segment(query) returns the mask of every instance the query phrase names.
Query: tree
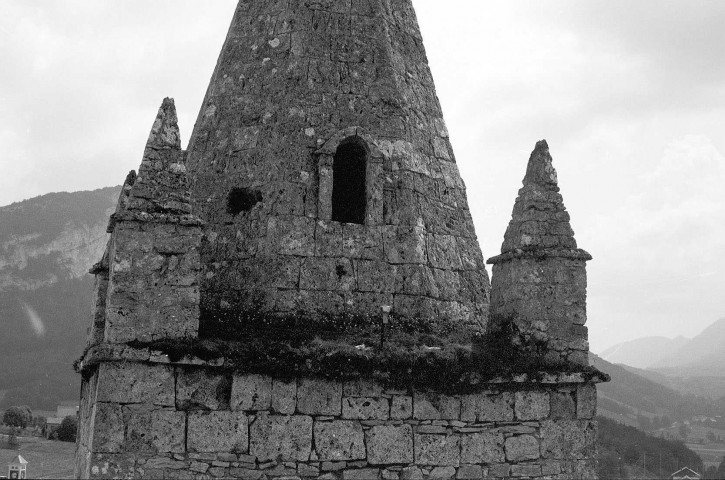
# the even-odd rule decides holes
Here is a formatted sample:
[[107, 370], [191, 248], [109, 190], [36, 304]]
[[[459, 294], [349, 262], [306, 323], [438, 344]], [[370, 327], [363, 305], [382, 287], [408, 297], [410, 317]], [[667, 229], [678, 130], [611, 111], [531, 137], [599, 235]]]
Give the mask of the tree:
[[25, 406], [21, 407], [13, 406], [6, 410], [3, 416], [3, 423], [11, 427], [26, 428], [32, 418], [32, 414], [29, 408]]
[[76, 416], [66, 416], [61, 423], [61, 425], [55, 430], [54, 434], [57, 435], [58, 440], [68, 442], [75, 442], [77, 433], [78, 421]]
[[708, 431], [706, 435], [707, 442], [714, 443], [718, 440], [717, 439], [715, 435], [712, 431]]

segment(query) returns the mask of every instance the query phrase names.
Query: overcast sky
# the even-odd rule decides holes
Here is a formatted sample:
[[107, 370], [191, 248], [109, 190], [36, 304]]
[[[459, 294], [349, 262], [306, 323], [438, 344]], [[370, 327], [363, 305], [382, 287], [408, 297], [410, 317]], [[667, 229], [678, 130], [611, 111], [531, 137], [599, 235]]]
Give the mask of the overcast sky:
[[[547, 138], [579, 245], [595, 257], [589, 264], [589, 324], [592, 348], [596, 353], [617, 342], [648, 335], [692, 336], [725, 314], [725, 53], [725, 2], [717, 0], [557, 1], [414, 0], [438, 91], [468, 195], [483, 253], [488, 258], [498, 253], [529, 154], [537, 140]], [[0, 17], [0, 206], [53, 191], [72, 191], [120, 184], [129, 170], [138, 168], [146, 137], [163, 96], [176, 98], [183, 141], [187, 142], [237, 1], [233, 0], [1, 0]]]

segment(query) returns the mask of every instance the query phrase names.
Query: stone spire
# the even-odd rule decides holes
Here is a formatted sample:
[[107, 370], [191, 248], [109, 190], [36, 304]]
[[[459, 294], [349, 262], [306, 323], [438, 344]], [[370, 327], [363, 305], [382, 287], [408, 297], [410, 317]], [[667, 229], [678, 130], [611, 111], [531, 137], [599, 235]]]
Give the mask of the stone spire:
[[191, 214], [189, 187], [173, 99], [166, 98], [163, 102], [151, 130], [138, 174], [132, 171], [127, 177], [121, 192], [115, 213], [111, 217], [108, 229], [111, 237], [103, 259], [90, 270], [96, 277], [96, 295], [94, 301], [92, 329], [89, 333], [89, 346], [103, 342], [119, 343], [196, 337], [198, 331], [199, 303], [199, 246], [201, 239], [201, 220]]
[[511, 334], [514, 345], [525, 350], [535, 350], [554, 361], [560, 360], [582, 365], [588, 364], [588, 347], [586, 322], [586, 279], [585, 262], [592, 258], [585, 250], [578, 249], [558, 185], [557, 177], [546, 141], [538, 141], [529, 161], [525, 177], [514, 206], [512, 217], [504, 237], [501, 254], [487, 261], [493, 265], [491, 299], [491, 331], [505, 331]]
[[[348, 314], [365, 316], [377, 323], [383, 306], [392, 306], [392, 316], [424, 319], [432, 327], [442, 325], [444, 331], [483, 331], [486, 325], [489, 283], [468, 207], [464, 185], [457, 168], [433, 82], [411, 0], [299, 1], [240, 0], [187, 150], [194, 211], [207, 223], [207, 240], [203, 246], [202, 324], [208, 319], [242, 324], [247, 311], [309, 317]], [[336, 218], [339, 211], [355, 211], [354, 219]], [[335, 198], [360, 203], [339, 208]]]
[[189, 189], [181, 146], [177, 115], [173, 98], [165, 98], [162, 103], [149, 135], [138, 174], [133, 183], [127, 204], [127, 209], [131, 211], [141, 211], [159, 213], [186, 214], [191, 212]]

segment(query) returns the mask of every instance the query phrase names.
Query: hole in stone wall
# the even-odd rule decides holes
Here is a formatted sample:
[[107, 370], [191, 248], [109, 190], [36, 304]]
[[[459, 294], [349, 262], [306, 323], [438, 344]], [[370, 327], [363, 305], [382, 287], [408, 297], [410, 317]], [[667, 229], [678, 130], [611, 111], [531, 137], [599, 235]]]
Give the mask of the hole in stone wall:
[[366, 201], [366, 170], [367, 152], [365, 146], [359, 140], [353, 140], [339, 145], [334, 157], [333, 172], [332, 213], [332, 220], [347, 223], [364, 224]]
[[236, 215], [242, 212], [250, 211], [256, 204], [262, 201], [262, 195], [260, 191], [252, 189], [235, 187], [229, 192], [227, 200], [227, 212], [232, 215]]

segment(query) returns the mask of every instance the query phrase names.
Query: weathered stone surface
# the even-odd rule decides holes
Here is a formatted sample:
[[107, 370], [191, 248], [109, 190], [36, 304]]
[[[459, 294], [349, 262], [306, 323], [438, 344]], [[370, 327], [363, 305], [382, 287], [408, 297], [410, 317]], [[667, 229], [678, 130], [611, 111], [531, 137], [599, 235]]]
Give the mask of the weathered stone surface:
[[91, 449], [91, 453], [116, 453], [122, 450], [124, 439], [124, 427], [121, 406], [113, 403], [96, 403], [94, 411], [93, 433]]
[[461, 462], [474, 464], [487, 463], [485, 464], [505, 462], [504, 447], [504, 436], [499, 434], [483, 432], [479, 433], [466, 434], [461, 436]]
[[448, 479], [453, 478], [456, 474], [456, 469], [453, 467], [436, 467], [431, 470], [429, 475], [429, 479]]
[[367, 449], [367, 459], [369, 463], [375, 465], [401, 463], [411, 463], [414, 461], [413, 440], [413, 432], [410, 425], [390, 426], [383, 425], [375, 426], [365, 432], [365, 437]]
[[539, 420], [548, 417], [550, 412], [550, 397], [547, 392], [531, 391], [515, 392], [515, 410], [516, 418], [523, 421], [532, 420]]
[[551, 419], [572, 419], [576, 417], [576, 403], [574, 399], [574, 394], [570, 392], [553, 392], [551, 395]]
[[251, 424], [249, 430], [250, 454], [255, 455], [259, 461], [273, 460], [279, 458], [286, 461], [308, 461], [310, 456], [312, 441], [312, 417], [300, 415], [288, 416], [280, 416], [261, 413]]
[[415, 463], [421, 465], [431, 465], [458, 466], [460, 461], [460, 436], [456, 435], [444, 435], [416, 434], [414, 442], [415, 446]]
[[134, 363], [122, 363], [103, 363], [99, 368], [97, 402], [120, 403], [124, 404], [133, 403], [150, 403], [155, 405], [173, 407], [175, 403], [174, 392], [174, 373], [172, 368], [165, 366], [151, 366]]
[[401, 472], [400, 476], [401, 480], [423, 480], [423, 474], [420, 468], [416, 467], [405, 467]]
[[391, 402], [390, 417], [392, 419], [399, 419], [403, 420], [412, 418], [413, 412], [413, 400], [411, 396], [394, 395]]
[[[542, 474], [540, 465], [530, 464], [520, 464], [516, 465], [511, 465], [511, 476], [516, 477], [537, 477]], [[588, 478], [586, 477], [579, 477], [582, 478]], [[587, 477], [590, 478], [595, 478], [593, 477]]]
[[329, 422], [314, 422], [314, 439], [315, 449], [319, 460], [326, 461], [335, 461], [358, 460], [365, 459], [366, 455], [363, 430], [358, 422], [348, 421], [333, 421]]
[[583, 419], [591, 419], [596, 415], [597, 401], [596, 385], [585, 385], [578, 387], [576, 395], [577, 395], [577, 402], [576, 409], [577, 417]]
[[508, 477], [510, 472], [510, 465], [505, 463], [503, 464], [497, 464], [489, 466], [488, 471], [488, 476], [491, 478], [501, 478]]
[[539, 444], [538, 440], [534, 437], [530, 435], [520, 435], [507, 438], [505, 442], [505, 450], [506, 460], [513, 462], [518, 462], [528, 460], [535, 460], [540, 457]]
[[594, 425], [591, 421], [583, 420], [560, 420], [558, 421], [548, 421], [542, 422], [541, 433], [541, 451], [543, 456], [548, 459], [580, 459], [589, 458], [594, 454], [596, 443], [596, 430]]
[[325, 380], [311, 379], [301, 379], [298, 385], [297, 392], [297, 411], [304, 414], [313, 415], [341, 415], [342, 407], [342, 384]]
[[514, 419], [513, 400], [513, 395], [509, 392], [503, 392], [498, 394], [474, 394], [462, 396], [461, 420], [470, 422], [479, 421], [510, 421]]
[[157, 409], [141, 405], [123, 406], [124, 423], [126, 426], [124, 452], [149, 453], [184, 453], [186, 436], [185, 434], [186, 420], [184, 412], [179, 412], [171, 410]]
[[480, 465], [461, 465], [456, 475], [456, 479], [466, 480], [477, 479], [481, 479], [483, 475], [483, 471]]
[[348, 419], [375, 420], [386, 420], [389, 418], [390, 406], [389, 399], [385, 398], [348, 397], [347, 397], [344, 397], [342, 404], [342, 417]]
[[460, 397], [431, 393], [421, 393], [415, 395], [413, 401], [414, 407], [413, 418], [423, 420], [438, 420], [442, 419], [449, 420], [457, 420], [460, 418], [461, 406], [461, 401]]
[[234, 451], [239, 452], [246, 452], [249, 446], [248, 429], [248, 418], [243, 412], [215, 411], [213, 412], [190, 412], [188, 416], [188, 426], [187, 449], [191, 452], [217, 452], [222, 453]]
[[230, 379], [225, 375], [215, 374], [203, 369], [183, 369], [178, 372], [176, 382], [176, 408], [184, 410], [189, 409], [198, 409], [219, 410], [228, 407], [228, 402], [230, 387]]
[[293, 414], [295, 410], [297, 398], [297, 386], [294, 380], [287, 382], [274, 379], [272, 385], [272, 396], [271, 405], [272, 411], [283, 414]]
[[380, 473], [380, 469], [375, 469], [365, 468], [367, 469], [362, 469], [344, 470], [342, 476], [343, 480], [378, 480]]
[[233, 379], [231, 393], [231, 406], [233, 410], [254, 411], [270, 409], [272, 400], [272, 381], [271, 377], [260, 375], [243, 375], [239, 376], [235, 375]]

